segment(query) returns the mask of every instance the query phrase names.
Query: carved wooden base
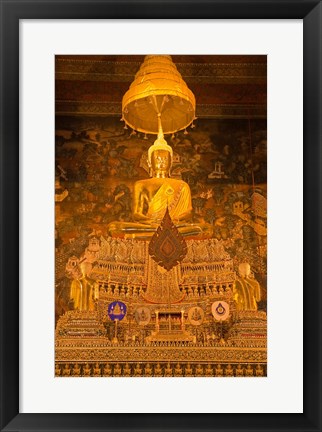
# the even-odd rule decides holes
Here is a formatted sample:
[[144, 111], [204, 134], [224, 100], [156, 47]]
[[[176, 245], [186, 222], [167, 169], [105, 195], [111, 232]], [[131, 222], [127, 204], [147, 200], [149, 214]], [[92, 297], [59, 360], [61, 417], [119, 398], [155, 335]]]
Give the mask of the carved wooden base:
[[58, 377], [265, 377], [267, 373], [266, 363], [214, 363], [216, 362], [192, 364], [185, 362], [142, 362], [138, 363], [132, 362], [105, 363], [103, 362], [70, 363], [57, 361], [55, 367], [55, 376]]

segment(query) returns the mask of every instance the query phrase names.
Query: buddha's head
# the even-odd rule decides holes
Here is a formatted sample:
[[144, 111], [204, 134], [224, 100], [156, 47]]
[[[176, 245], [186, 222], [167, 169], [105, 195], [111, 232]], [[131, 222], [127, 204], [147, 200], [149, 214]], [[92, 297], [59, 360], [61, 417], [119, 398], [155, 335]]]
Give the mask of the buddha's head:
[[168, 145], [164, 139], [159, 137], [149, 149], [148, 152], [148, 160], [149, 166], [152, 172], [152, 177], [156, 177], [161, 178], [168, 177], [172, 163], [173, 152], [172, 148]]
[[249, 276], [251, 272], [250, 264], [248, 263], [241, 263], [238, 268], [239, 275], [243, 278], [249, 277]]
[[151, 158], [151, 164], [152, 176], [155, 177], [168, 177], [171, 166], [172, 161], [171, 158], [171, 153], [166, 150], [156, 150], [152, 153]]

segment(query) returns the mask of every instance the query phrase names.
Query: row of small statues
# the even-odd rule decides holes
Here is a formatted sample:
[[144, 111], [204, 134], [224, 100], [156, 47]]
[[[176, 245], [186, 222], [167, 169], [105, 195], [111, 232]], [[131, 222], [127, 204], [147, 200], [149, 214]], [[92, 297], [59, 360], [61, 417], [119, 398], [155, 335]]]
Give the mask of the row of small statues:
[[133, 297], [137, 297], [146, 291], [146, 287], [144, 287], [140, 285], [129, 285], [123, 284], [117, 285], [109, 283], [107, 284], [102, 284], [101, 287], [101, 293], [102, 291], [107, 294], [114, 297], [127, 298], [130, 296]]
[[113, 376], [129, 376], [161, 377], [184, 376], [233, 377], [261, 377], [265, 376], [265, 369], [261, 364], [253, 365], [249, 364], [245, 367], [240, 364], [232, 366], [231, 363], [224, 367], [220, 364], [213, 365], [209, 364], [205, 365], [198, 364], [192, 367], [190, 363], [182, 365], [180, 363], [160, 365], [160, 363], [153, 365], [148, 363], [143, 366], [140, 362], [131, 366], [128, 362], [122, 366], [118, 363], [113, 365], [107, 363], [100, 365], [97, 361], [92, 367], [87, 363], [81, 366], [78, 362], [70, 366], [67, 362], [64, 366], [56, 363], [55, 372], [55, 377], [75, 377], [80, 376], [84, 377]]
[[[223, 296], [232, 295], [238, 311], [247, 310], [257, 310], [257, 304], [261, 299], [261, 289], [260, 285], [252, 275], [249, 263], [243, 263], [239, 265], [240, 276], [236, 279], [235, 284], [230, 283], [216, 284], [210, 284], [182, 286], [180, 291], [184, 291], [188, 299], [219, 295]], [[129, 283], [115, 284], [110, 282], [101, 284], [95, 283], [84, 277], [77, 279], [73, 279], [70, 292], [70, 299], [75, 310], [95, 310], [95, 299], [96, 301], [103, 292], [106, 296], [125, 298], [137, 298], [146, 292], [146, 287], [141, 285], [134, 285]]]
[[[187, 285], [180, 287], [181, 291], [186, 293], [187, 297], [192, 298], [205, 296], [218, 295], [218, 294], [223, 295], [228, 294], [226, 293], [231, 292], [233, 287], [228, 284], [218, 285], [206, 284], [208, 285], [197, 286], [199, 285]], [[128, 286], [124, 284], [117, 285], [109, 283], [107, 284], [101, 284], [101, 291], [113, 297], [117, 296], [121, 298], [133, 297], [137, 297], [146, 291], [146, 287], [132, 285]]]
[[107, 238], [101, 237], [101, 244], [100, 249], [98, 255], [98, 260], [104, 260], [112, 262], [131, 263], [144, 263], [146, 259], [146, 245], [140, 241], [131, 239], [130, 240], [108, 237]]
[[[123, 239], [108, 237], [107, 238], [101, 237], [101, 246], [97, 256], [99, 260], [105, 260], [113, 262], [134, 263], [144, 263], [146, 260], [146, 246], [141, 240]], [[211, 238], [206, 240], [187, 240], [187, 254], [183, 261], [184, 262], [198, 263], [227, 261], [230, 260], [230, 256], [225, 250], [222, 242], [215, 239]]]
[[217, 294], [223, 295], [227, 294], [232, 291], [232, 283], [231, 286], [230, 286], [226, 284], [222, 285], [214, 285], [206, 284], [208, 285], [198, 286], [183, 286], [180, 291], [185, 291], [187, 296], [190, 298], [206, 296], [219, 295]]

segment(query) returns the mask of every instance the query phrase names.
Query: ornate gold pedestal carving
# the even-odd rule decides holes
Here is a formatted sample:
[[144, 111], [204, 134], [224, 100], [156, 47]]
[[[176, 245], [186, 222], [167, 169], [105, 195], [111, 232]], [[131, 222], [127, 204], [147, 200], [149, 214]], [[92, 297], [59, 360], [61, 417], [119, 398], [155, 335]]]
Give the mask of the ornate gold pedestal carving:
[[[56, 329], [56, 355], [55, 373], [56, 377], [85, 376], [170, 377], [174, 376], [241, 377], [261, 377], [266, 375], [266, 349], [267, 325], [265, 312], [254, 310], [238, 310], [234, 299], [236, 276], [232, 261], [220, 242], [213, 240], [187, 240], [187, 254], [183, 261], [169, 271], [161, 268], [148, 254], [148, 243], [143, 240], [102, 238], [89, 276], [95, 283], [94, 291], [98, 292], [94, 311], [69, 311], [59, 319]], [[107, 315], [108, 305], [115, 301], [124, 303], [127, 308], [126, 316], [116, 324]], [[211, 305], [217, 305], [218, 312], [215, 319]], [[224, 313], [227, 309], [229, 313], [228, 319]], [[221, 312], [225, 320], [220, 322]]]

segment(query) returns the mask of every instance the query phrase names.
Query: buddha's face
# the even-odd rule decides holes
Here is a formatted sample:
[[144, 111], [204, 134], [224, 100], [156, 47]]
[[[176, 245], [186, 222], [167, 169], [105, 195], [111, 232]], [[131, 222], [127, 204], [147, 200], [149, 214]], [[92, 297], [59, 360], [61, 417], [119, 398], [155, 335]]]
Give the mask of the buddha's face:
[[245, 278], [249, 276], [250, 274], [250, 267], [249, 263], [241, 263], [238, 268], [239, 273], [241, 277]]
[[166, 150], [156, 150], [152, 153], [151, 158], [151, 167], [153, 172], [153, 176], [160, 177], [164, 177], [168, 176], [170, 170], [171, 164], [171, 153]]

